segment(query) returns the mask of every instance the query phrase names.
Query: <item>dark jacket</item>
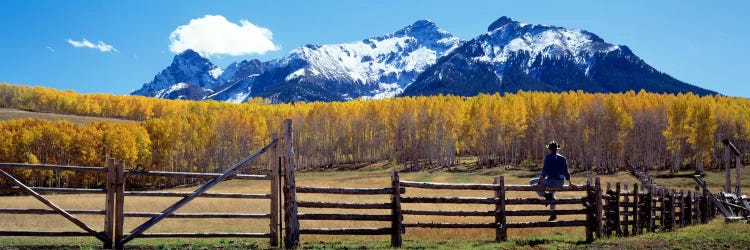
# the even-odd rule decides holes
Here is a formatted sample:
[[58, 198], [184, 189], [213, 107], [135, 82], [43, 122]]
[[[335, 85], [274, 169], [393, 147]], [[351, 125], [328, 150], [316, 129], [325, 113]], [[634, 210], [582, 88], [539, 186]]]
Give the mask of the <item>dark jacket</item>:
[[540, 178], [560, 180], [570, 180], [570, 176], [569, 172], [566, 158], [559, 154], [553, 152], [549, 154], [544, 158], [543, 167]]

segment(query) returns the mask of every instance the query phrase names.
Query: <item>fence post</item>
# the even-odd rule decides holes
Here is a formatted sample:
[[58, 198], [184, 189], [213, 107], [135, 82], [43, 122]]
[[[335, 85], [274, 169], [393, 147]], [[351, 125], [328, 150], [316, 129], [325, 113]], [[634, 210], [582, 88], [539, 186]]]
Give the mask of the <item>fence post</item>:
[[586, 182], [586, 206], [585, 206], [587, 210], [586, 214], [586, 218], [587, 224], [585, 229], [586, 231], [586, 242], [593, 242], [594, 238], [594, 234], [595, 228], [594, 224], [595, 216], [592, 212], [595, 211], [594, 206], [595, 200], [594, 190], [592, 190], [591, 182], [592, 180], [589, 175]]
[[640, 196], [639, 187], [637, 183], [633, 183], [633, 188], [632, 212], [633, 213], [632, 220], [633, 224], [632, 225], [632, 235], [637, 235], [641, 234], [641, 222], [640, 224], [641, 219], [639, 213], [639, 200]]
[[284, 196], [285, 222], [285, 231], [284, 244], [286, 248], [292, 249], [298, 247], [300, 238], [299, 229], [300, 225], [298, 219], [298, 210], [296, 197], [295, 168], [293, 144], [293, 129], [291, 119], [285, 120], [284, 145], [284, 160], [283, 162], [285, 170]]
[[731, 155], [729, 147], [724, 146], [724, 153], [723, 157], [725, 170], [725, 189], [724, 191], [728, 193], [731, 192], [731, 169], [730, 171], [731, 165]]
[[401, 210], [400, 179], [397, 171], [393, 170], [391, 174], [392, 176], [392, 184], [393, 192], [391, 198], [392, 211], [391, 212], [392, 216], [391, 235], [391, 247], [396, 248], [400, 248], [402, 245], [402, 215]]
[[622, 233], [620, 219], [620, 205], [621, 187], [620, 182], [616, 182], [616, 189], [613, 207], [614, 207], [614, 227], [616, 231], [616, 236], [622, 236]]
[[[621, 203], [623, 211], [622, 215], [623, 219], [621, 223], [621, 230], [624, 236], [629, 236], [628, 223], [629, 225], [629, 210], [630, 206], [629, 205], [630, 199], [628, 195], [623, 195], [623, 202]], [[628, 184], [624, 184], [623, 190], [627, 192], [629, 188]]]
[[[274, 247], [278, 247], [279, 239], [279, 227], [280, 223], [279, 214], [279, 200], [280, 196], [279, 189], [280, 180], [278, 152], [278, 144], [272, 148], [270, 154], [269, 167], [271, 178], [270, 184], [271, 186], [270, 190], [271, 190], [270, 212], [271, 216], [270, 221], [270, 246]], [[278, 140], [278, 133], [272, 133], [271, 137], [271, 141]]]
[[665, 194], [665, 190], [661, 188], [659, 189], [660, 197], [660, 225], [661, 232], [666, 231], [667, 227], [667, 222], [666, 224], [667, 218], [667, 204], [667, 200]]
[[495, 228], [496, 230], [495, 241], [507, 241], [507, 228], [505, 206], [506, 200], [506, 196], [504, 180], [504, 176], [500, 176], [494, 178], [493, 184], [499, 186], [499, 189], [495, 189], [495, 198], [497, 199], [496, 203], [495, 212], [495, 221], [496, 225]]
[[696, 217], [696, 221], [699, 223], [705, 223], [705, 218], [703, 212], [704, 207], [703, 206], [702, 200], [703, 200], [698, 186], [695, 186], [695, 191], [694, 193], [696, 197], [695, 198], [697, 203], [694, 205], [695, 209]]
[[685, 201], [685, 194], [683, 189], [681, 189], [679, 195], [679, 207], [680, 211], [679, 216], [679, 224], [682, 228], [683, 227], [686, 225], [686, 215], [685, 208], [686, 210]]
[[613, 217], [613, 213], [612, 209], [613, 203], [613, 194], [614, 194], [611, 188], [611, 183], [607, 181], [607, 185], [605, 193], [606, 194], [605, 199], [605, 217], [604, 230], [606, 234], [607, 237], [611, 237], [612, 233], [612, 228], [614, 224]]
[[688, 225], [692, 225], [693, 223], [693, 192], [689, 190], [688, 191], [688, 196], [684, 199], [687, 203], [685, 206], [685, 224]]
[[676, 221], [677, 219], [675, 215], [676, 205], [675, 203], [677, 199], [676, 197], [676, 193], [675, 189], [672, 189], [671, 191], [671, 195], [669, 211], [670, 215], [670, 230], [675, 230], [676, 226]]
[[115, 202], [116, 198], [115, 194], [116, 184], [116, 176], [117, 174], [115, 164], [115, 160], [112, 158], [107, 158], [106, 162], [107, 164], [106, 168], [107, 170], [106, 183], [105, 187], [107, 192], [106, 197], [105, 211], [104, 232], [109, 241], [104, 243], [103, 249], [111, 249], [113, 245], [112, 246], [112, 241], [114, 238], [113, 226], [115, 210]]
[[602, 203], [602, 190], [601, 185], [600, 178], [598, 175], [595, 179], [595, 192], [596, 212], [595, 216], [596, 222], [595, 221], [596, 237], [598, 238], [602, 238], [603, 236], [602, 219], [602, 212], [603, 208]]
[[646, 207], [647, 211], [643, 214], [646, 214], [648, 220], [646, 223], [646, 230], [649, 232], [654, 232], [655, 227], [654, 229], [655, 222], [654, 218], [655, 216], [653, 208], [655, 204], [653, 192], [654, 192], [653, 186], [649, 185], [647, 189], [646, 200], [647, 198]]
[[737, 155], [736, 158], [736, 188], [735, 193], [739, 196], [741, 196], [741, 175], [742, 161], [742, 157], [739, 155]]
[[710, 194], [709, 192], [707, 196], [706, 194], [706, 202], [708, 207], [707, 211], [709, 211], [709, 217], [710, 219], [714, 219], [716, 216], [717, 212], [717, 208], [715, 204], [709, 199]]
[[123, 243], [121, 242], [123, 237], [124, 215], [124, 193], [125, 189], [124, 166], [125, 162], [121, 160], [120, 164], [115, 164], [115, 170], [116, 174], [115, 183], [116, 187], [115, 189], [116, 205], [114, 223], [114, 240], [116, 249], [123, 249]]

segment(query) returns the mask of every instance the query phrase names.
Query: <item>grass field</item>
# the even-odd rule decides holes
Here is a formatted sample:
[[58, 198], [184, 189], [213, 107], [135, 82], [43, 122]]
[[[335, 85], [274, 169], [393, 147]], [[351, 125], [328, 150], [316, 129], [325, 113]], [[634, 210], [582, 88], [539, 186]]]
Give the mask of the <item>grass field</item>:
[[[664, 186], [678, 189], [693, 190], [697, 184], [691, 175], [695, 172], [691, 170], [689, 171], [682, 171], [675, 174], [671, 174], [667, 171], [659, 172], [652, 172], [651, 175], [657, 183]], [[704, 177], [703, 177], [706, 181], [710, 190], [715, 193], [723, 190], [726, 179], [725, 171], [707, 171]], [[746, 166], [742, 170], [742, 190], [743, 194], [750, 194], [750, 167]], [[733, 192], [736, 185], [736, 169], [731, 167], [731, 188]]]
[[33, 112], [21, 110], [0, 108], [0, 120], [7, 120], [28, 118], [43, 119], [52, 121], [61, 120], [67, 120], [75, 123], [82, 124], [88, 124], [95, 121], [106, 122], [125, 122], [129, 120], [126, 120], [109, 118], [93, 117], [49, 113]]
[[[490, 243], [494, 238], [494, 229], [431, 229], [409, 228], [404, 235], [405, 245], [417, 248], [433, 248], [431, 244], [444, 245], [448, 248], [464, 248], [479, 244], [495, 247], [517, 244], [538, 245], [541, 241], [545, 244], [573, 246], [582, 243], [585, 237], [583, 228], [547, 229], [509, 229], [509, 238], [517, 241], [502, 243]], [[269, 224], [267, 219], [191, 219], [167, 218], [147, 232], [268, 232]], [[389, 170], [361, 171], [302, 172], [297, 175], [298, 186], [371, 187], [390, 187]], [[491, 183], [494, 176], [504, 175], [508, 184], [526, 184], [529, 176], [534, 176], [536, 172], [493, 168], [466, 173], [428, 172], [402, 173], [400, 179], [416, 181]], [[269, 200], [205, 198], [199, 198], [177, 211], [184, 213], [219, 213], [224, 212], [267, 213], [269, 209]], [[14, 215], [2, 214], [0, 218], [0, 230], [80, 231], [77, 227], [58, 215]], [[329, 236], [303, 235], [301, 239], [305, 247], [334, 247], [338, 244], [371, 248], [388, 247], [388, 236]], [[214, 239], [210, 240], [194, 239], [137, 239], [128, 244], [142, 246], [179, 248], [188, 243], [195, 246], [218, 244], [240, 245], [246, 247], [268, 247], [267, 240]], [[0, 237], [0, 246], [37, 245], [60, 246], [100, 246], [94, 238], [62, 238]], [[104, 209], [104, 195], [48, 195], [49, 199], [66, 209]], [[125, 211], [140, 212], [158, 212], [175, 202], [179, 198], [137, 197], [125, 197]], [[211, 192], [268, 193], [270, 188], [267, 181], [229, 180], [215, 187]], [[387, 202], [390, 198], [386, 195], [367, 196], [298, 194], [298, 199], [308, 201]], [[424, 197], [437, 196], [492, 197], [492, 191], [467, 191], [433, 190], [409, 188], [404, 196]], [[320, 228], [390, 227], [389, 222], [308, 221], [301, 221], [302, 228]], [[444, 222], [449, 223], [492, 222], [493, 218], [417, 216], [405, 216], [405, 223], [420, 222]], [[490, 205], [432, 204], [404, 204], [403, 209], [442, 210], [493, 210]], [[19, 196], [15, 197], [0, 197], [0, 208], [45, 208], [43, 204], [30, 197]], [[339, 212], [354, 213], [389, 214], [389, 210], [356, 211], [340, 209], [313, 209], [301, 208], [299, 213], [335, 213]], [[77, 215], [85, 222], [98, 230], [103, 226], [103, 216]], [[635, 179], [624, 173], [602, 177], [602, 181], [634, 183]], [[125, 231], [128, 232], [148, 218], [126, 218]], [[509, 217], [509, 222], [520, 221], [545, 221], [547, 217]], [[535, 197], [531, 192], [508, 192], [508, 198]], [[508, 209], [545, 209], [540, 205], [510, 206]], [[559, 193], [558, 197], [584, 196], [583, 192], [575, 193]], [[585, 176], [573, 176], [573, 182], [585, 184]], [[581, 205], [560, 205], [558, 209], [577, 208]], [[569, 220], [576, 216], [560, 216], [560, 220]], [[180, 188], [173, 191], [191, 191], [195, 188]], [[531, 243], [518, 243], [525, 240]]]

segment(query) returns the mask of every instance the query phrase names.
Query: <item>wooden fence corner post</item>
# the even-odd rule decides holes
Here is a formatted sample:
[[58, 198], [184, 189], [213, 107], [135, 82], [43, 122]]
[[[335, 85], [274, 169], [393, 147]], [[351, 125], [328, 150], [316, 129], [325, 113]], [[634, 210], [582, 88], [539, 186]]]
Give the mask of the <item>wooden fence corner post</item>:
[[665, 190], [661, 188], [659, 188], [659, 195], [660, 207], [659, 205], [660, 211], [660, 231], [662, 232], [666, 231], [666, 223], [665, 223], [667, 219], [666, 213], [667, 209], [666, 204], [667, 206], [667, 200], [665, 194]]
[[614, 207], [614, 223], [615, 235], [619, 237], [623, 236], [623, 234], [620, 221], [620, 209], [621, 205], [620, 201], [621, 193], [621, 187], [620, 182], [616, 182], [616, 188], [614, 200], [614, 204], [611, 205]]
[[400, 179], [397, 171], [393, 170], [391, 174], [392, 178], [392, 184], [393, 192], [391, 198], [392, 213], [391, 238], [391, 247], [396, 248], [400, 248], [402, 245], [402, 230], [403, 228], [402, 223], [403, 217], [401, 211], [401, 194]]
[[632, 235], [637, 235], [641, 234], [641, 222], [642, 218], [640, 218], [640, 211], [639, 209], [640, 197], [639, 187], [637, 183], [634, 183], [633, 186], [632, 212]]
[[124, 166], [124, 161], [121, 161], [120, 164], [115, 164], [115, 194], [116, 200], [115, 204], [114, 227], [114, 241], [116, 249], [123, 249], [123, 243], [121, 242], [123, 237], [124, 215], [124, 193], [125, 189]]
[[705, 223], [706, 221], [703, 212], [704, 207], [702, 202], [703, 198], [701, 195], [699, 186], [696, 185], [695, 188], [695, 193], [694, 191], [696, 203], [694, 204], [696, 217], [696, 222], [699, 223]]
[[[628, 226], [630, 221], [629, 215], [632, 213], [628, 210], [632, 207], [630, 205], [629, 207], [630, 200], [630, 196], [626, 194], [624, 194], [623, 196], [622, 194], [623, 200], [621, 206], [623, 210], [621, 214], [623, 218], [623, 219], [620, 224], [621, 224], [621, 229], [623, 236], [629, 236], [629, 230]], [[623, 190], [626, 192], [630, 189], [629, 188], [628, 184], [624, 184]]]
[[693, 224], [693, 215], [694, 217], [693, 210], [693, 191], [688, 189], [688, 193], [686, 198], [685, 196], [685, 200], [687, 203], [685, 206], [685, 222], [688, 226]]
[[293, 139], [294, 141], [292, 123], [291, 119], [285, 120], [284, 143], [284, 159], [283, 163], [285, 171], [284, 186], [284, 190], [285, 228], [284, 244], [286, 248], [291, 249], [297, 248], [299, 246], [300, 236], [299, 232], [300, 226], [298, 219], [298, 210], [296, 196], [295, 164], [294, 160]]
[[116, 169], [115, 162], [113, 158], [107, 158], [106, 162], [107, 162], [106, 168], [107, 170], [106, 182], [105, 186], [106, 190], [105, 219], [104, 224], [104, 234], [110, 240], [104, 243], [103, 249], [109, 249], [113, 248], [112, 241], [114, 238], [114, 217], [115, 213], [116, 189], [116, 178], [117, 174]]
[[595, 220], [594, 208], [595, 200], [595, 190], [592, 190], [591, 181], [592, 183], [592, 178], [588, 176], [586, 183], [586, 207], [587, 211], [586, 214], [586, 218], [587, 224], [585, 229], [586, 231], [586, 242], [593, 242], [594, 238], [595, 224], [594, 226]]
[[[279, 227], [280, 223], [279, 208], [279, 199], [280, 195], [279, 188], [280, 180], [278, 152], [278, 143], [271, 149], [270, 154], [269, 167], [271, 178], [270, 184], [271, 186], [271, 191], [270, 212], [271, 216], [270, 221], [270, 246], [274, 247], [278, 247], [279, 239]], [[271, 141], [278, 140], [278, 133], [272, 133], [271, 137]]]
[[678, 223], [680, 227], [684, 227], [686, 224], [686, 207], [685, 203], [686, 197], [683, 189], [681, 189], [679, 194], [679, 198], [676, 200], [679, 200], [679, 207], [680, 211], [678, 216], [679, 220]]
[[730, 148], [728, 147], [724, 147], [723, 164], [725, 168], [725, 182], [724, 191], [728, 193], [731, 192], [731, 169], [730, 171], [731, 165], [731, 157]]
[[646, 192], [647, 190], [646, 198], [647, 200], [645, 204], [647, 210], [644, 214], [647, 216], [646, 227], [647, 232], [654, 232], [654, 225], [655, 221], [654, 219], [655, 215], [653, 210], [655, 202], [654, 201], [654, 196], [653, 194], [654, 190], [652, 185], [648, 185]]
[[677, 202], [677, 193], [673, 188], [671, 194], [670, 192], [671, 197], [669, 201], [669, 229], [671, 230], [675, 230], [676, 225], [679, 218], [675, 218], [675, 211], [673, 210], [677, 209], [677, 207], [675, 203], [676, 200]]
[[603, 237], [603, 231], [602, 224], [603, 220], [602, 215], [603, 210], [602, 201], [602, 189], [601, 185], [600, 178], [598, 175], [595, 179], [595, 192], [596, 212], [596, 219], [595, 225], [596, 231], [596, 237], [600, 239]]
[[504, 180], [504, 176], [500, 176], [494, 178], [493, 184], [497, 186], [495, 190], [496, 207], [494, 212], [495, 214], [495, 228], [496, 230], [495, 241], [507, 241], [507, 232], [506, 209], [506, 193]]
[[741, 195], [741, 182], [742, 174], [741, 176], [742, 162], [742, 156], [738, 156], [740, 155], [736, 156], [736, 187], [735, 192], [737, 195]]
[[614, 226], [614, 212], [612, 208], [614, 207], [614, 191], [612, 190], [612, 186], [610, 182], [607, 182], [606, 188], [604, 192], [605, 196], [604, 197], [604, 209], [605, 207], [604, 216], [604, 221], [603, 226], [606, 237], [611, 237]]

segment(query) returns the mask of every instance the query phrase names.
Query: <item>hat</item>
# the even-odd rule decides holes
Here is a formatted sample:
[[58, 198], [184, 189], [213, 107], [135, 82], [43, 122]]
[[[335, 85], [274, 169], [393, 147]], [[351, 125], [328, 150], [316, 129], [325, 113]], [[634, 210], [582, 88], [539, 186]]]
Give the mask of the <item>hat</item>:
[[547, 149], [554, 150], [561, 148], [561, 144], [560, 146], [555, 140], [553, 140], [549, 142], [546, 146]]

